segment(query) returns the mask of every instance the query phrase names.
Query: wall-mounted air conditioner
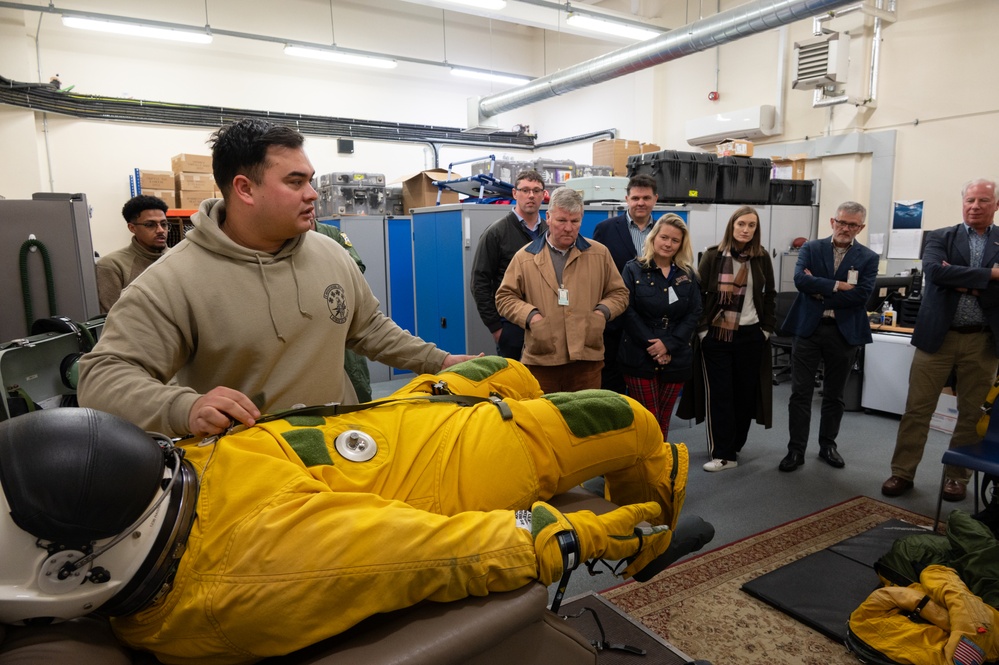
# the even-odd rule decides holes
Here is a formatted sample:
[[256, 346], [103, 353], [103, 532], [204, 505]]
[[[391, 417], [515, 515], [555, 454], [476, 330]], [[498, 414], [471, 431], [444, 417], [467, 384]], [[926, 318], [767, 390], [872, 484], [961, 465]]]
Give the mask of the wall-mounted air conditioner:
[[685, 137], [688, 143], [695, 146], [705, 146], [718, 144], [726, 139], [754, 139], [774, 135], [776, 131], [776, 114], [775, 107], [771, 105], [761, 105], [737, 111], [719, 113], [704, 117], [688, 120], [685, 127]]

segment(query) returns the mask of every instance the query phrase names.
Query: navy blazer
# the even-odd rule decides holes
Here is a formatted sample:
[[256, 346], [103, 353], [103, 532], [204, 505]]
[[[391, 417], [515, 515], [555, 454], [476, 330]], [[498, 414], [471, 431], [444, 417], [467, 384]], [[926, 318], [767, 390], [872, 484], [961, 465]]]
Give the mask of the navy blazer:
[[621, 214], [598, 223], [594, 228], [593, 239], [606, 246], [610, 252], [618, 271], [622, 273], [626, 263], [637, 256], [630, 232], [627, 214]]
[[948, 330], [953, 323], [961, 293], [958, 289], [980, 290], [979, 301], [997, 344], [996, 352], [999, 356], [999, 300], [996, 296], [999, 285], [990, 280], [992, 266], [999, 262], [999, 229], [992, 227], [979, 267], [970, 265], [970, 247], [966, 225], [963, 223], [929, 232], [923, 253], [922, 263], [925, 280], [922, 298], [911, 343], [921, 350], [930, 353], [938, 351]]
[[[871, 343], [872, 337], [866, 304], [874, 289], [878, 270], [879, 254], [855, 241], [843, 258], [838, 270], [834, 270], [832, 237], [806, 242], [800, 250], [794, 273], [794, 284], [799, 292], [792, 304], [782, 328], [785, 333], [803, 337], [811, 336], [819, 324], [825, 310], [833, 310], [837, 327], [848, 344], [855, 346]], [[858, 274], [857, 282], [853, 290], [833, 291], [836, 281], [847, 282], [849, 270], [856, 270]]]

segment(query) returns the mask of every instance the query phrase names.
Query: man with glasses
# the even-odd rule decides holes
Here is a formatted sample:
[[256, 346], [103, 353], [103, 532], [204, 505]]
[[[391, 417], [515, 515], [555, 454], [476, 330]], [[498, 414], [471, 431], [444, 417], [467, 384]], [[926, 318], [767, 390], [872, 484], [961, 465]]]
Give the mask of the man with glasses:
[[498, 355], [520, 361], [524, 340], [524, 329], [502, 318], [496, 309], [495, 296], [504, 274], [514, 254], [521, 248], [545, 234], [547, 227], [539, 212], [545, 196], [544, 182], [541, 174], [533, 170], [519, 172], [516, 178], [513, 194], [516, 205], [509, 213], [489, 226], [481, 235], [473, 262], [471, 290], [481, 319], [492, 334], [496, 342]]
[[[921, 302], [911, 344], [916, 347], [910, 369], [906, 408], [899, 425], [891, 466], [891, 475], [882, 485], [882, 495], [899, 496], [912, 489], [914, 476], [926, 443], [929, 424], [943, 388], [954, 370], [957, 380], [958, 418], [949, 444], [951, 448], [977, 443], [980, 439], [976, 431], [981, 406], [996, 376], [999, 334], [999, 233], [994, 231], [993, 220], [997, 209], [996, 182], [980, 179], [967, 183], [962, 190], [963, 223], [929, 232], [923, 252], [922, 265], [925, 278]], [[947, 466], [942, 494], [943, 501], [962, 501], [965, 497], [970, 470]]]
[[800, 250], [794, 274], [794, 281], [798, 293], [783, 324], [783, 330], [792, 335], [792, 392], [788, 407], [789, 421], [788, 453], [779, 464], [779, 471], [791, 472], [804, 464], [804, 453], [808, 442], [815, 377], [821, 362], [824, 368], [821, 411], [819, 430], [819, 458], [834, 468], [843, 468], [845, 464], [837, 449], [837, 438], [844, 409], [843, 392], [859, 347], [873, 341], [865, 305], [874, 288], [878, 269], [879, 255], [854, 240], [865, 226], [866, 210], [861, 204], [850, 201], [841, 204], [830, 222], [833, 232], [830, 237], [805, 243]]
[[99, 302], [102, 313], [107, 313], [120, 297], [122, 289], [160, 257], [167, 246], [167, 234], [169, 226], [166, 216], [168, 205], [162, 200], [154, 196], [140, 195], [130, 199], [122, 208], [122, 214], [133, 237], [129, 245], [100, 258], [96, 265], [96, 272]]
[[[623, 272], [625, 264], [642, 253], [645, 241], [652, 229], [652, 213], [657, 200], [657, 183], [655, 178], [644, 174], [634, 176], [629, 180], [626, 191], [627, 212], [596, 224], [592, 238], [607, 247], [619, 272]], [[605, 361], [602, 373], [601, 388], [625, 393], [625, 382], [617, 361], [617, 357], [623, 332], [621, 318], [609, 323], [604, 334]]]

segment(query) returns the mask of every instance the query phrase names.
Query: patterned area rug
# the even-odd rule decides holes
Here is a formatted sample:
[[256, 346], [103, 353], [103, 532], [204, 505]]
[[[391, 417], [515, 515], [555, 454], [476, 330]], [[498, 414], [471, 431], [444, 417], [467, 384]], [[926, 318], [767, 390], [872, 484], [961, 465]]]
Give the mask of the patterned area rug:
[[709, 660], [714, 665], [855, 665], [859, 662], [839, 644], [740, 590], [744, 583], [807, 555], [863, 532], [889, 519], [898, 519], [921, 525], [932, 525], [932, 519], [868, 497], [856, 497], [840, 504], [706, 553], [671, 567], [647, 584], [630, 583], [601, 593], [604, 597], [692, 658]]

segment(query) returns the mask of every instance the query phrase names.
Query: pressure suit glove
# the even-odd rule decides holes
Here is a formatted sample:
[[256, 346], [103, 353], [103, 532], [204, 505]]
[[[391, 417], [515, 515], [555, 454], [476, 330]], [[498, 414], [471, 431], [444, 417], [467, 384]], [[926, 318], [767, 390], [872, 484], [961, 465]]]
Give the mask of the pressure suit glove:
[[[581, 511], [563, 514], [547, 503], [537, 501], [532, 507], [529, 518], [538, 564], [538, 579], [547, 586], [559, 580], [566, 568], [573, 569], [582, 562], [599, 558], [618, 560], [630, 558], [642, 551], [661, 552], [667, 548], [672, 534], [668, 525], [637, 527], [638, 524], [660, 514], [662, 508], [655, 502], [628, 505], [602, 515], [597, 515], [590, 511]], [[634, 574], [632, 570], [626, 570], [626, 574]]]

